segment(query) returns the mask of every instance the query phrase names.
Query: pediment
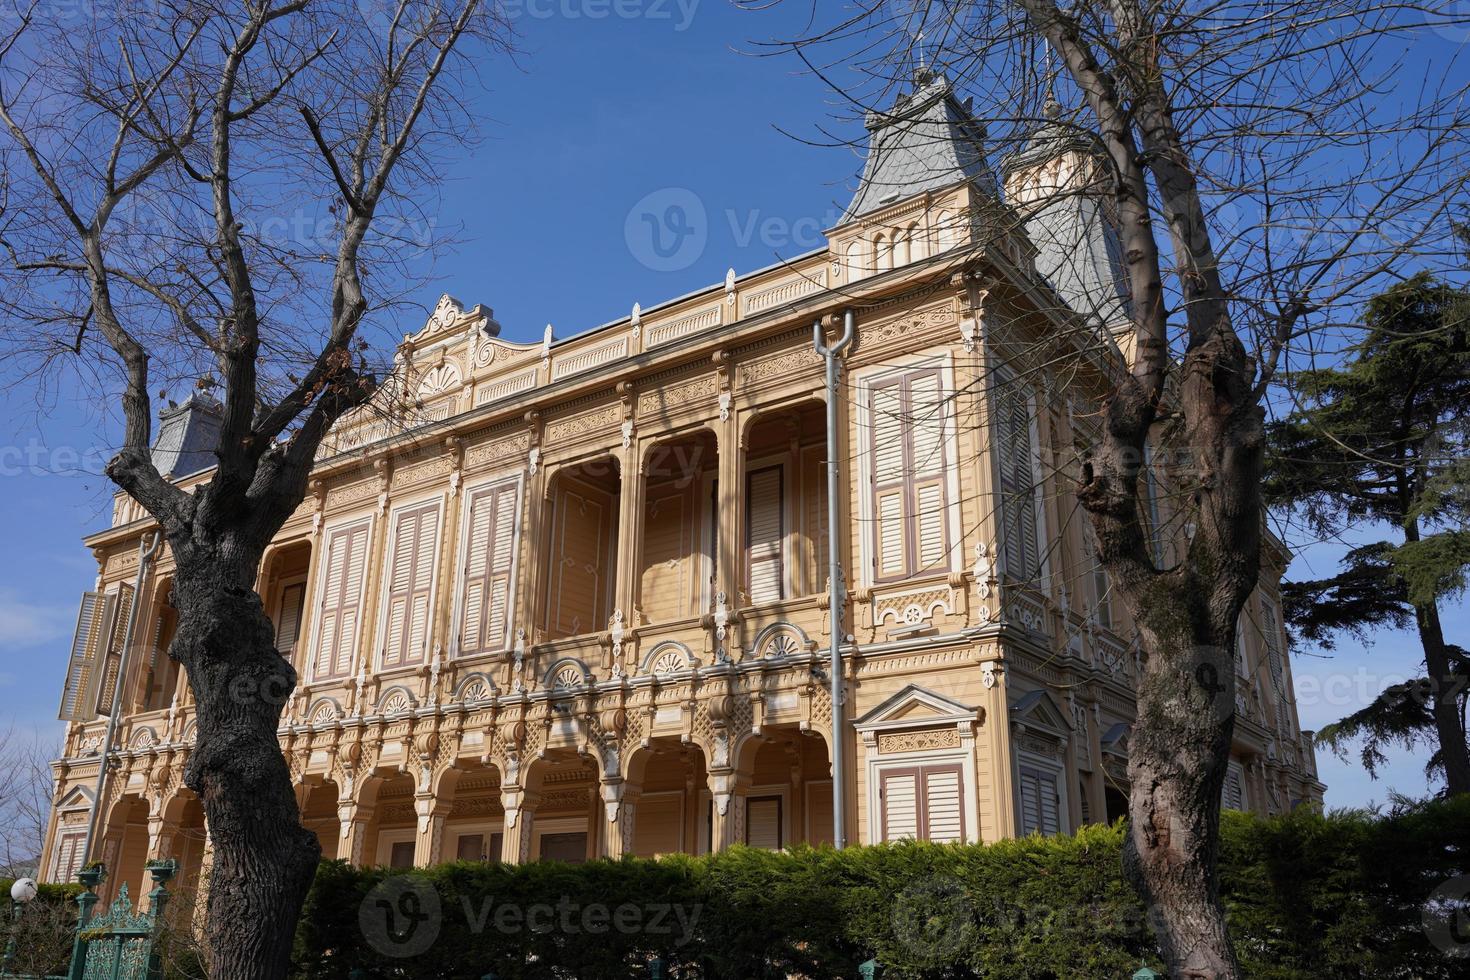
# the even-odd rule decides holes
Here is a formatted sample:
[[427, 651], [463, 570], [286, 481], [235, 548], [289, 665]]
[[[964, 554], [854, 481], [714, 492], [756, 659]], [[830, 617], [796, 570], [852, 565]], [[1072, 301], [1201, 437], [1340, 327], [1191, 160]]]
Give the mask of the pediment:
[[57, 810], [61, 810], [85, 807], [90, 808], [94, 798], [93, 793], [84, 786], [75, 786], [56, 806]]
[[856, 720], [853, 727], [859, 732], [924, 725], [972, 723], [981, 721], [981, 710], [911, 683]]
[[1059, 736], [1065, 737], [1071, 728], [1066, 715], [1051, 694], [1045, 690], [1037, 689], [1023, 694], [1010, 703], [1010, 713], [1012, 721]]

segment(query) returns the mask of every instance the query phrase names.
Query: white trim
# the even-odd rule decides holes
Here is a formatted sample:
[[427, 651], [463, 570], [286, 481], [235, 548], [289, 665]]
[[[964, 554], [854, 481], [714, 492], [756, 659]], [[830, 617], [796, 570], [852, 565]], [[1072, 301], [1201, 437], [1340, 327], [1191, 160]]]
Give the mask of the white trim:
[[866, 752], [867, 800], [867, 840], [861, 843], [874, 844], [883, 842], [883, 809], [880, 795], [883, 772], [893, 769], [905, 769], [929, 765], [960, 765], [962, 774], [962, 792], [964, 811], [964, 843], [980, 843], [978, 785], [972, 739], [962, 732], [960, 747], [950, 749], [878, 754], [875, 747], [868, 747]]
[[[525, 508], [525, 480], [523, 471], [512, 475], [486, 479], [463, 488], [459, 494], [460, 499], [454, 575], [451, 585], [451, 609], [448, 636], [444, 645], [447, 659], [456, 659], [460, 657], [459, 641], [462, 634], [462, 616], [467, 578], [469, 536], [472, 498], [477, 494], [514, 485], [516, 518], [514, 522], [510, 576], [510, 586], [507, 597], [506, 623], [503, 652], [512, 649], [514, 642], [517, 592]], [[498, 651], [481, 651], [477, 656]]]
[[[361, 613], [372, 561], [372, 548], [376, 518], [373, 513], [348, 518], [323, 528], [320, 541], [321, 555], [312, 597], [312, 607], [307, 611], [312, 619], [307, 653], [309, 672], [313, 683], [332, 681], [350, 681], [362, 641], [362, 618]], [[341, 678], [324, 677], [320, 669], [319, 656], [320, 629], [326, 596], [326, 581], [330, 568], [330, 549], [333, 536], [340, 532], [354, 529], [360, 526], [366, 528], [366, 537], [362, 578], [357, 599], [360, 615], [354, 627], [355, 633], [351, 661], [348, 670]]]
[[[932, 348], [927, 351], [909, 353], [853, 372], [851, 383], [856, 390], [857, 443], [855, 456], [861, 532], [857, 534], [858, 574], [848, 576], [854, 584], [874, 586], [874, 574], [876, 519], [874, 515], [871, 445], [870, 393], [874, 383], [890, 376], [928, 368], [939, 368], [943, 393], [940, 400], [944, 414], [942, 441], [945, 449], [946, 525], [947, 542], [945, 574], [957, 571], [957, 554], [963, 550], [962, 517], [960, 506], [959, 451], [955, 405], [956, 382], [952, 355], [948, 349]], [[936, 577], [941, 573], [937, 570], [921, 577]]]
[[[446, 519], [448, 496], [447, 490], [438, 490], [424, 493], [395, 504], [389, 509], [382, 561], [379, 567], [382, 571], [378, 600], [375, 645], [370, 661], [374, 673], [390, 670], [394, 671], [425, 666], [432, 660], [434, 617], [439, 588], [439, 571]], [[401, 664], [392, 668], [385, 668], [382, 664], [390, 615], [388, 606], [392, 582], [392, 568], [399, 516], [404, 512], [437, 502], [437, 523], [431, 567], [431, 577], [424, 649], [421, 660], [411, 664]]]

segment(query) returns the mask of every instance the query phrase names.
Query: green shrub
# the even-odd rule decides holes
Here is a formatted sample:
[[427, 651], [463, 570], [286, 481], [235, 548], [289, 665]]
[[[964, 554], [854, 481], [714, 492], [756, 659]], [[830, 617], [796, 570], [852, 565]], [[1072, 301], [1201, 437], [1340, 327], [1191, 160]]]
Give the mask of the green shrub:
[[[1142, 906], [1121, 875], [1122, 826], [1086, 828], [1074, 837], [1030, 838], [980, 846], [905, 843], [834, 850], [799, 846], [783, 853], [738, 848], [706, 857], [591, 862], [585, 865], [456, 863], [417, 872], [354, 868], [328, 861], [320, 869], [296, 937], [296, 975], [303, 980], [346, 980], [355, 967], [373, 978], [535, 978], [647, 978], [650, 958], [663, 957], [674, 978], [856, 977], [859, 963], [876, 955], [888, 978], [1007, 977], [1128, 977], [1143, 962], [1160, 966]], [[1221, 880], [1232, 932], [1248, 976], [1269, 978], [1456, 977], [1466, 961], [1449, 957], [1429, 941], [1421, 920], [1428, 896], [1445, 881], [1470, 872], [1470, 799], [1399, 807], [1389, 815], [1299, 813], [1267, 821], [1229, 812], [1222, 829]]]
[[19, 916], [11, 917], [9, 893], [14, 879], [0, 878], [0, 907], [6, 916], [3, 943], [14, 936], [16, 956], [10, 968], [15, 974], [32, 974], [40, 976], [66, 973], [74, 940], [78, 909], [75, 898], [82, 890], [80, 885], [40, 884], [36, 898], [24, 908]]

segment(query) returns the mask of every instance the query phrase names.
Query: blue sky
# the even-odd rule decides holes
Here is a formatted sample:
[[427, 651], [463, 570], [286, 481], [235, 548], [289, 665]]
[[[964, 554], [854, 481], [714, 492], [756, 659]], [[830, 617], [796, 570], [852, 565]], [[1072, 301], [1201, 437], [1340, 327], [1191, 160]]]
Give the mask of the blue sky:
[[[783, 5], [757, 14], [717, 0], [635, 0], [613, 3], [526, 0], [517, 7], [523, 50], [520, 66], [489, 63], [483, 69], [489, 91], [476, 99], [483, 141], [445, 162], [450, 175], [434, 219], [440, 228], [459, 227], [459, 245], [425, 270], [434, 284], [413, 298], [427, 311], [445, 290], [466, 303], [492, 306], [507, 338], [537, 340], [548, 321], [564, 337], [722, 279], [728, 266], [745, 272], [823, 245], [819, 230], [835, 224], [861, 162], [850, 148], [805, 145], [781, 130], [823, 143], [818, 127], [834, 125], [831, 93], [790, 58], [756, 56], [757, 40], [799, 33], [805, 5]], [[0, 503], [10, 535], [0, 570], [0, 732], [10, 722], [50, 737], [78, 595], [92, 584], [96, 566], [78, 538], [108, 523], [111, 493], [96, 468], [111, 427], [97, 416], [93, 393], [63, 389], [40, 414], [31, 386], [0, 376], [0, 416], [13, 435], [0, 454]], [[1368, 653], [1345, 646], [1333, 659], [1295, 658], [1299, 690], [1309, 674], [1325, 693], [1302, 700], [1302, 726], [1312, 728], [1354, 709], [1365, 692], [1408, 675], [1417, 660], [1411, 638], [1387, 637]], [[1319, 757], [1330, 805], [1343, 806], [1384, 799], [1390, 788], [1417, 794], [1425, 789], [1420, 759], [1397, 757], [1384, 780], [1372, 783], [1358, 765]], [[1337, 548], [1323, 545], [1299, 557], [1292, 574], [1327, 575]], [[654, 242], [645, 214], [684, 215]], [[1447, 621], [1451, 637], [1465, 638], [1468, 617], [1458, 610]], [[400, 332], [418, 330], [424, 318], [406, 315]], [[851, 139], [861, 135], [850, 121], [840, 131]]]

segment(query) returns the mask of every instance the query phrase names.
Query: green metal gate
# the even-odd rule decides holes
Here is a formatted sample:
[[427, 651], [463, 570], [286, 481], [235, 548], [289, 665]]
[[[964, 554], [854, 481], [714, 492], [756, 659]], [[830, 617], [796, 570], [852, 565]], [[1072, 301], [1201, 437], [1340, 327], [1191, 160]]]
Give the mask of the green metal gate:
[[162, 972], [160, 958], [155, 948], [169, 896], [166, 885], [176, 872], [177, 866], [173, 860], [148, 862], [146, 869], [154, 881], [147, 911], [134, 912], [126, 883], [121, 886], [114, 903], [94, 919], [92, 909], [98, 900], [95, 890], [106, 874], [100, 866], [84, 870], [77, 876], [86, 889], [78, 898], [79, 920], [68, 980], [161, 980]]

